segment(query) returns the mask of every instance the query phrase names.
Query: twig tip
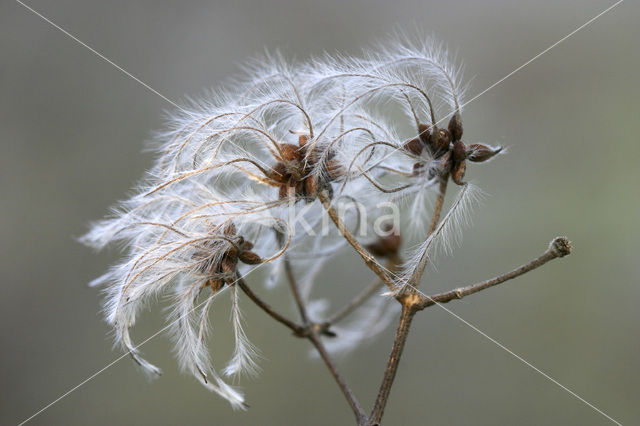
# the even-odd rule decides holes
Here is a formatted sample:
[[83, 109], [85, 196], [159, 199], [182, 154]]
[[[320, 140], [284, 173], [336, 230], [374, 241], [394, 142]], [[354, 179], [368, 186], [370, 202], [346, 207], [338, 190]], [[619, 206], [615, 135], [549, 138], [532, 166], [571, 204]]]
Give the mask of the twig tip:
[[560, 237], [556, 237], [550, 244], [550, 249], [556, 257], [563, 257], [570, 254], [572, 250], [572, 246], [570, 241], [564, 235]]

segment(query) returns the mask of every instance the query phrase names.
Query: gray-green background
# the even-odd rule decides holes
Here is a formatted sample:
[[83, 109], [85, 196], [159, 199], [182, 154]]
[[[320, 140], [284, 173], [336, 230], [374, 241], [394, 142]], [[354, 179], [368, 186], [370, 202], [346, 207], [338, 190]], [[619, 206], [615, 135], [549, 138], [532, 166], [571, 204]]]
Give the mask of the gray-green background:
[[[639, 137], [640, 8], [637, 2], [627, 1], [469, 105], [464, 113], [466, 139], [510, 146], [509, 154], [486, 165], [470, 165], [467, 175], [490, 194], [453, 258], [443, 258], [425, 288], [435, 291], [493, 276], [537, 256], [554, 236], [566, 234], [574, 243], [575, 253], [510, 283], [446, 306], [622, 423], [640, 425], [640, 326]], [[119, 356], [100, 314], [100, 292], [84, 286], [118, 257], [117, 249], [98, 256], [73, 240], [127, 192], [152, 162], [152, 155], [140, 152], [151, 131], [163, 126], [163, 111], [172, 106], [12, 0], [0, 3], [0, 348], [0, 423], [16, 424]], [[300, 58], [335, 50], [353, 53], [398, 27], [432, 32], [462, 57], [468, 78], [474, 77], [470, 94], [478, 93], [610, 5], [608, 1], [515, 2], [503, 1], [434, 2], [410, 0], [378, 1], [298, 0], [211, 2], [32, 0], [28, 4], [172, 100], [197, 95], [237, 72], [237, 64], [268, 46]], [[149, 384], [126, 357], [34, 419], [31, 424], [284, 425], [352, 424], [352, 415], [322, 364], [307, 357], [308, 346], [246, 303], [249, 336], [263, 351], [263, 371], [259, 378], [242, 382], [252, 409], [235, 414], [225, 402], [203, 389], [195, 380], [179, 374], [166, 336], [155, 338], [143, 350], [166, 371], [161, 379]], [[440, 308], [434, 307], [417, 317], [386, 413], [386, 424], [477, 425], [515, 424], [590, 425], [611, 424], [602, 416]], [[392, 330], [339, 364], [365, 405], [372, 403], [392, 337]], [[334, 295], [350, 295], [371, 278], [352, 255], [325, 275]], [[228, 356], [227, 313], [222, 302], [215, 316], [214, 352]], [[141, 341], [162, 326], [161, 306], [143, 318], [134, 335]], [[287, 293], [277, 289], [268, 298], [290, 309]]]

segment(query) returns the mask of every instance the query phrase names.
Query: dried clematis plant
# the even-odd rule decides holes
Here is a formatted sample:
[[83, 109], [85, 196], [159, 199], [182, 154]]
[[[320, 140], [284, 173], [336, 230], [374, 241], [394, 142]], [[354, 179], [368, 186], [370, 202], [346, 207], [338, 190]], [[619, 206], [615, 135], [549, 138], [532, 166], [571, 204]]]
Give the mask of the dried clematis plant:
[[[171, 309], [168, 317], [180, 366], [237, 408], [247, 408], [241, 391], [228, 383], [225, 377], [257, 372], [256, 353], [244, 330], [239, 300], [242, 294], [299, 338], [308, 339], [335, 379], [360, 426], [380, 424], [414, 315], [430, 306], [458, 299], [512, 279], [571, 251], [569, 240], [557, 237], [541, 256], [507, 273], [488, 280], [430, 296], [418, 288], [437, 250], [449, 252], [469, 220], [469, 210], [482, 192], [465, 180], [466, 164], [487, 162], [503, 152], [501, 147], [463, 142], [462, 110], [464, 90], [460, 68], [450, 63], [444, 49], [431, 40], [416, 44], [397, 36], [390, 44], [382, 45], [358, 58], [328, 56], [292, 66], [277, 53], [249, 63], [245, 75], [204, 100], [187, 105], [170, 119], [168, 130], [157, 135], [157, 162], [130, 199], [123, 201], [110, 218], [95, 223], [82, 241], [98, 249], [117, 241], [127, 250], [121, 262], [91, 284], [105, 286], [105, 316], [114, 329], [116, 340], [150, 376], [161, 374], [159, 369], [144, 359], [129, 333], [143, 307], [159, 296], [168, 297]], [[373, 409], [365, 411], [337, 368], [333, 355], [352, 350], [390, 325], [399, 316], [395, 338]], [[352, 290], [356, 296], [331, 312], [318, 278], [343, 250], [354, 250], [374, 275], [372, 283]], [[207, 345], [209, 314], [214, 302], [222, 292], [231, 294], [231, 325], [236, 343], [231, 358], [221, 370], [216, 368]], [[282, 281], [287, 282], [299, 320], [264, 300], [257, 287], [271, 288]], [[449, 181], [459, 189], [446, 214], [442, 214]], [[261, 266], [267, 270], [250, 283], [244, 277]], [[408, 235], [420, 241], [408, 249], [402, 247]]]

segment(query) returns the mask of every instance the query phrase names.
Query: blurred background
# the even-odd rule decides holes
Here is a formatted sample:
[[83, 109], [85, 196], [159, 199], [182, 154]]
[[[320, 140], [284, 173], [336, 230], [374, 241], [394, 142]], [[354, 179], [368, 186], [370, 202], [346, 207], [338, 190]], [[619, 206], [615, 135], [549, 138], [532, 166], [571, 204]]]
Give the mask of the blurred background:
[[[639, 123], [640, 4], [625, 2], [467, 106], [464, 111], [465, 139], [509, 146], [509, 153], [486, 165], [470, 165], [466, 175], [490, 194], [453, 257], [441, 258], [424, 289], [435, 292], [491, 277], [536, 257], [555, 235], [567, 235], [574, 243], [574, 253], [509, 283], [446, 306], [623, 424], [640, 424], [640, 270]], [[14, 1], [0, 2], [0, 345], [0, 423], [17, 424], [121, 355], [112, 345], [109, 327], [101, 320], [99, 291], [85, 286], [119, 257], [116, 249], [97, 255], [75, 241], [91, 220], [100, 219], [117, 200], [123, 198], [152, 163], [152, 155], [141, 151], [153, 130], [162, 129], [164, 112], [174, 107]], [[327, 52], [355, 53], [397, 28], [433, 33], [463, 59], [472, 97], [613, 3], [608, 1], [476, 2], [295, 0], [245, 1], [29, 1], [32, 7], [175, 102], [199, 94], [238, 72], [238, 64], [267, 47], [300, 59]], [[256, 379], [241, 381], [251, 409], [235, 414], [226, 402], [203, 389], [194, 379], [180, 374], [165, 334], [152, 340], [142, 349], [166, 374], [149, 384], [127, 356], [32, 420], [30, 424], [283, 425], [353, 424], [352, 414], [322, 363], [308, 357], [310, 347], [245, 302], [248, 335], [263, 352], [263, 373]], [[417, 316], [386, 412], [384, 424], [477, 425], [608, 425], [610, 421], [440, 308], [434, 307]], [[394, 332], [390, 330], [339, 364], [364, 406], [372, 405]], [[338, 294], [356, 294], [356, 283], [369, 283], [370, 275], [353, 256], [346, 256], [325, 278]], [[213, 352], [229, 356], [226, 303], [218, 304]], [[140, 342], [163, 326], [162, 302], [143, 318], [133, 334]], [[267, 298], [291, 309], [285, 289], [277, 289]]]

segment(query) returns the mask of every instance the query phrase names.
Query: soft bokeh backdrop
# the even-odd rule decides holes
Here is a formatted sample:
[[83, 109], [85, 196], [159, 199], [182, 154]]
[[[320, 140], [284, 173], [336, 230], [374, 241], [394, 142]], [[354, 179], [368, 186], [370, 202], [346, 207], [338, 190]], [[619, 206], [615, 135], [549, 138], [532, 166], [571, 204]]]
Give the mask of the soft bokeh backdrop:
[[[640, 5], [627, 1], [469, 105], [464, 112], [466, 139], [509, 145], [509, 154], [486, 165], [470, 166], [467, 175], [490, 194], [453, 258], [443, 258], [425, 288], [436, 291], [490, 277], [537, 256], [554, 236], [565, 234], [574, 242], [574, 254], [505, 285], [446, 306], [623, 424], [640, 424], [640, 283], [639, 117]], [[16, 424], [118, 357], [100, 313], [100, 292], [85, 285], [118, 257], [117, 249], [98, 256], [73, 240], [131, 188], [153, 159], [141, 150], [151, 131], [163, 127], [163, 111], [174, 107], [14, 1], [0, 2], [0, 336], [0, 423]], [[302, 59], [325, 51], [353, 53], [396, 28], [431, 32], [459, 54], [472, 81], [471, 95], [478, 93], [610, 5], [610, 1], [375, 1], [307, 0], [163, 1], [29, 0], [28, 4], [169, 98], [178, 101], [186, 95], [196, 96], [238, 71], [237, 64], [268, 47]], [[264, 373], [256, 380], [242, 381], [252, 409], [234, 414], [227, 404], [178, 371], [165, 335], [148, 342], [143, 351], [166, 371], [162, 378], [149, 384], [126, 357], [35, 418], [30, 424], [281, 425], [352, 424], [352, 415], [322, 363], [308, 358], [308, 342], [295, 340], [290, 333], [247, 304], [247, 332], [262, 350]], [[608, 425], [608, 420], [440, 308], [434, 307], [417, 317], [385, 416], [385, 424], [478, 425]], [[391, 330], [339, 364], [367, 407], [374, 397], [393, 334]], [[327, 284], [346, 297], [371, 278], [354, 257], [347, 257], [325, 276]], [[134, 335], [142, 340], [163, 326], [161, 309], [155, 309], [142, 320]], [[228, 331], [221, 324], [216, 329], [216, 353], [227, 354]], [[284, 291], [277, 290], [269, 297], [290, 308]], [[214, 314], [219, 325], [228, 319], [224, 307]]]

